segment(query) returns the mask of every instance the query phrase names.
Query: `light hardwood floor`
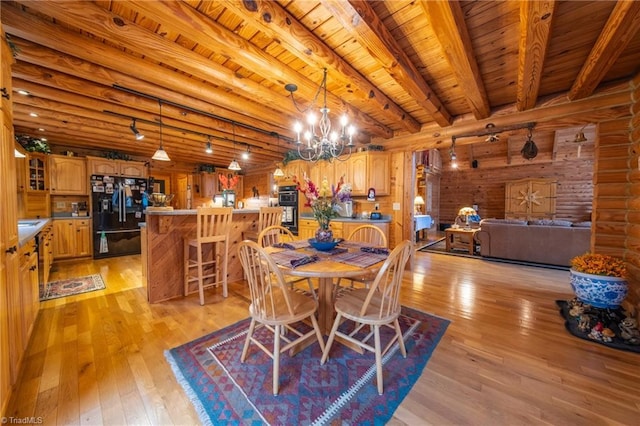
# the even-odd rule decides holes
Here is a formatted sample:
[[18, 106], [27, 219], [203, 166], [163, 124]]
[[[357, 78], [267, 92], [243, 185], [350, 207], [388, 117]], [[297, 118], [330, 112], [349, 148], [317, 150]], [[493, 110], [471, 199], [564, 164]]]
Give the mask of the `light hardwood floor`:
[[[390, 424], [470, 424], [477, 425], [554, 424], [559, 425], [640, 424], [640, 355], [616, 350], [569, 336], [554, 301], [571, 297], [568, 272], [435, 254], [418, 253], [413, 272], [406, 271], [402, 293], [403, 304], [449, 319], [451, 323], [418, 382], [396, 412]], [[247, 317], [248, 298], [244, 284], [229, 285], [229, 297], [223, 300], [220, 289], [207, 291], [206, 306], [200, 306], [196, 294], [181, 300], [149, 305], [141, 281], [139, 256], [55, 265], [52, 280], [100, 272], [108, 285], [105, 290], [43, 303], [26, 357], [24, 371], [7, 413], [18, 418], [34, 416], [43, 418], [45, 424], [127, 424], [192, 425], [200, 422], [166, 362], [162, 352]]]

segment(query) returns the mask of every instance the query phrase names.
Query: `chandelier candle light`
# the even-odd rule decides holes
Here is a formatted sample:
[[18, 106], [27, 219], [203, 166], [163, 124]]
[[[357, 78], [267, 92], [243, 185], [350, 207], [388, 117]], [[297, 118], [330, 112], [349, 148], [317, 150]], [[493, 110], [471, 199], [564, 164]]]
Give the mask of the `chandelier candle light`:
[[[354, 125], [349, 125], [347, 116], [343, 115], [340, 120], [341, 129], [340, 134], [331, 131], [331, 122], [328, 116], [330, 110], [327, 106], [327, 72], [326, 67], [323, 71], [323, 80], [315, 95], [313, 100], [306, 109], [300, 109], [297, 104], [293, 94], [298, 89], [295, 84], [289, 84], [285, 85], [285, 89], [289, 92], [294, 105], [299, 112], [307, 113], [307, 129], [302, 133], [304, 129], [302, 123], [298, 122], [294, 123], [294, 129], [296, 136], [297, 151], [301, 159], [315, 162], [321, 159], [329, 159], [338, 158], [348, 149], [348, 155], [355, 146], [352, 139], [356, 131]], [[318, 122], [316, 115], [311, 111], [318, 97], [321, 92], [323, 92], [323, 105], [320, 109], [320, 118]], [[301, 133], [306, 142], [305, 145], [301, 140]]]

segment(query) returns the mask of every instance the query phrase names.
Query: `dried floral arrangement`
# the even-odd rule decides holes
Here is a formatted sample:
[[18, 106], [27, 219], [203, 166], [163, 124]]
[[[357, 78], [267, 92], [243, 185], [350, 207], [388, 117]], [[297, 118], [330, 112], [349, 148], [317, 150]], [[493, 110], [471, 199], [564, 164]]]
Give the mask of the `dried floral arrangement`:
[[598, 254], [587, 253], [574, 257], [571, 261], [571, 266], [575, 271], [590, 274], [623, 278], [627, 276], [627, 269], [623, 260], [613, 256]]

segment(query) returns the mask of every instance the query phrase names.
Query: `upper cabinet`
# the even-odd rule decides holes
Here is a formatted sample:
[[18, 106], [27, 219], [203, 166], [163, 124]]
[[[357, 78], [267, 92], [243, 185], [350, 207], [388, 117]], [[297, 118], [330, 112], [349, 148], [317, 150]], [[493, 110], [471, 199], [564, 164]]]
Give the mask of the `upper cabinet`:
[[91, 157], [87, 156], [89, 174], [116, 176], [121, 176], [135, 178], [147, 178], [147, 168], [143, 162], [119, 160], [113, 160], [96, 157]]
[[27, 187], [27, 191], [40, 192], [48, 192], [49, 188], [48, 163], [47, 154], [31, 152], [27, 154], [27, 165], [26, 169], [28, 186]]
[[344, 177], [344, 182], [352, 185], [352, 196], [367, 196], [369, 188], [374, 188], [376, 195], [388, 195], [390, 192], [390, 161], [387, 152], [361, 152], [354, 153], [344, 161], [338, 160], [334, 160], [331, 162], [322, 160], [310, 166], [309, 177], [316, 185], [320, 185], [323, 179], [327, 179], [330, 185], [335, 184], [339, 181], [340, 177]]
[[50, 155], [50, 163], [49, 161], [50, 170], [51, 194], [58, 195], [88, 195], [88, 190], [87, 167], [85, 158], [81, 158], [55, 155]]

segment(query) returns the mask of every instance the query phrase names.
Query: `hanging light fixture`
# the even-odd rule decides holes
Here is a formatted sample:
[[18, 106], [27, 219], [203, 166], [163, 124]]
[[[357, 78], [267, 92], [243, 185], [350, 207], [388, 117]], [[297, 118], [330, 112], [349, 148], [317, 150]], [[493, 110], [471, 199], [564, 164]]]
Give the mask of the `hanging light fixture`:
[[536, 157], [538, 153], [538, 149], [535, 143], [532, 139], [532, 132], [533, 126], [529, 126], [528, 129], [527, 140], [521, 150], [522, 157], [526, 159], [531, 160]]
[[207, 141], [205, 147], [205, 152], [208, 154], [212, 154], [213, 152], [213, 150], [210, 136], [207, 136]]
[[457, 168], [457, 156], [455, 150], [455, 145], [456, 137], [452, 135], [452, 143], [449, 151], [451, 162], [452, 169], [453, 168]]
[[136, 140], [140, 140], [144, 139], [145, 136], [139, 132], [136, 126], [136, 119], [134, 118], [132, 118], [132, 122], [130, 126], [130, 128], [135, 137]]
[[[278, 163], [276, 163], [276, 168], [273, 174], [274, 177], [277, 178], [281, 178], [285, 176], [284, 172]], [[280, 135], [276, 134], [277, 140], [277, 146], [279, 152], [279, 136]]]
[[583, 143], [588, 141], [584, 133], [584, 129], [586, 126], [585, 124], [575, 136], [575, 138], [573, 142], [578, 144], [578, 146], [577, 157], [580, 158], [581, 154], [581, 148]]
[[[294, 129], [296, 136], [297, 151], [301, 159], [308, 161], [317, 161], [321, 159], [339, 159], [341, 155], [346, 153], [350, 156], [352, 150], [355, 146], [352, 139], [356, 131], [354, 125], [349, 125], [347, 116], [343, 115], [340, 120], [341, 129], [339, 134], [331, 131], [331, 122], [328, 116], [329, 110], [327, 106], [327, 70], [326, 67], [323, 71], [323, 79], [312, 101], [306, 109], [299, 109], [293, 94], [297, 89], [297, 85], [289, 83], [285, 85], [285, 89], [289, 92], [294, 105], [299, 112], [307, 113], [307, 129], [303, 133], [303, 125], [299, 122], [294, 123]], [[316, 115], [311, 111], [321, 91], [323, 94], [323, 104], [320, 110], [320, 119], [317, 120]], [[305, 141], [301, 141], [301, 133]]]
[[[228, 169], [233, 171], [237, 171], [241, 170], [241, 168], [239, 164], [235, 158], [231, 161], [231, 162], [228, 167]], [[234, 147], [234, 152], [235, 150], [235, 122], [232, 122], [233, 141]]]
[[163, 145], [162, 130], [163, 126], [162, 119], [162, 103], [163, 102], [159, 101], [160, 119], [159, 125], [160, 133], [160, 144], [158, 149], [152, 157], [153, 160], [162, 161], [171, 161], [165, 150], [163, 149]]
[[247, 160], [249, 159], [250, 155], [250, 148], [248, 144], [247, 147], [246, 151], [242, 153], [242, 159], [246, 161]]

